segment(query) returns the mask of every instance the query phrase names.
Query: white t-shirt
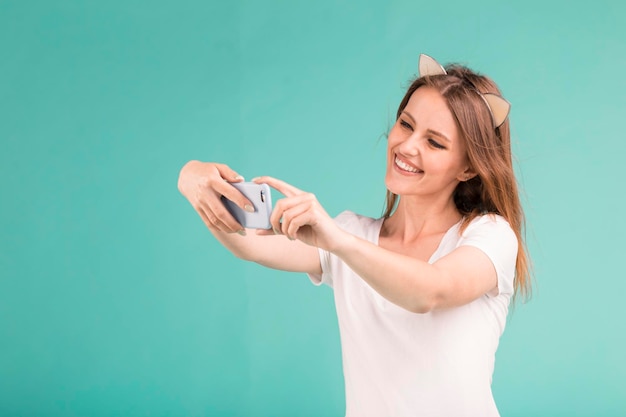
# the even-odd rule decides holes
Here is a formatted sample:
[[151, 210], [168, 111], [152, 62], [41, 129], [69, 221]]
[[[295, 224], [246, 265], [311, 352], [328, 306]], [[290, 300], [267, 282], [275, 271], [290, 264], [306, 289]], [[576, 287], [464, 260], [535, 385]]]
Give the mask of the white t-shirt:
[[[428, 262], [432, 263], [462, 245], [470, 245], [481, 249], [491, 260], [497, 272], [497, 289], [464, 306], [418, 314], [410, 312], [388, 301], [374, 290], [338, 257], [323, 250], [319, 251], [323, 274], [309, 276], [315, 285], [326, 284], [333, 288], [340, 331], [346, 394], [346, 417], [402, 417], [406, 416], [461, 417], [490, 417], [499, 415], [491, 391], [491, 383], [497, 346], [505, 325], [509, 302], [512, 294], [517, 250], [517, 239], [509, 224], [500, 215], [484, 215], [473, 220], [460, 237], [459, 232], [460, 222], [449, 229]], [[342, 229], [377, 245], [383, 219], [372, 219], [346, 211], [334, 219]]]

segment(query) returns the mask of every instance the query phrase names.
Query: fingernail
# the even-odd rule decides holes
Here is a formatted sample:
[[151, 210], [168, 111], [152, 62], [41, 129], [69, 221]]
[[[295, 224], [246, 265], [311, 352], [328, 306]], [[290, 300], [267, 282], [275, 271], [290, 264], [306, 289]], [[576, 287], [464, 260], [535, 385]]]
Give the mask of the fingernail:
[[248, 204], [247, 203], [244, 207], [244, 210], [248, 212], [253, 213], [255, 212], [254, 207]]
[[279, 230], [275, 228], [273, 228], [274, 233], [276, 234], [280, 234]]
[[250, 180], [253, 182], [254, 182], [260, 178], [261, 177], [255, 177]]
[[240, 175], [238, 175], [233, 179], [236, 180], [244, 180], [244, 177]]
[[246, 236], [246, 232], [245, 229], [240, 229], [242, 230], [237, 231], [238, 234], [242, 236]]
[[288, 238], [290, 241], [294, 241], [296, 239], [290, 236], [288, 236]]

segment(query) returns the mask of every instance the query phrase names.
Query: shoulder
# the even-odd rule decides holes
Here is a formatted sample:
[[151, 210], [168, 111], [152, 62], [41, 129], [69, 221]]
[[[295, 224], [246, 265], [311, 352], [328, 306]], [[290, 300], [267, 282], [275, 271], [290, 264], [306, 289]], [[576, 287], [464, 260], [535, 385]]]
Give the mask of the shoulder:
[[465, 229], [461, 233], [456, 247], [465, 246], [472, 246], [482, 251], [490, 260], [496, 272], [497, 280], [497, 285], [496, 289], [488, 294], [494, 296], [501, 294], [506, 294], [510, 295], [514, 293], [514, 285], [515, 269], [518, 250], [518, 241], [516, 233], [505, 218], [499, 215], [493, 214], [485, 214], [472, 219]]
[[507, 242], [515, 245], [515, 250], [517, 250], [517, 238], [515, 232], [506, 219], [499, 215], [491, 213], [475, 217], [462, 232], [460, 238], [461, 242], [470, 240], [481, 239], [495, 240], [501, 243]]
[[516, 234], [508, 222], [501, 216], [493, 214], [487, 214], [478, 217], [472, 220], [462, 233], [457, 246], [465, 246], [465, 245], [477, 247], [487, 254], [495, 264], [510, 265], [515, 265], [518, 249], [518, 240]]
[[335, 223], [344, 230], [350, 233], [363, 237], [373, 230], [379, 230], [382, 219], [381, 218], [377, 219], [362, 215], [361, 215], [348, 210], [344, 211], [334, 218]]
[[514, 290], [513, 285], [518, 248], [518, 244], [517, 235], [508, 222], [501, 216], [493, 214], [486, 214], [473, 219], [462, 233], [457, 246], [472, 246], [477, 248], [484, 252], [489, 258], [494, 266], [497, 274], [498, 284], [498, 293], [507, 293], [512, 294]]

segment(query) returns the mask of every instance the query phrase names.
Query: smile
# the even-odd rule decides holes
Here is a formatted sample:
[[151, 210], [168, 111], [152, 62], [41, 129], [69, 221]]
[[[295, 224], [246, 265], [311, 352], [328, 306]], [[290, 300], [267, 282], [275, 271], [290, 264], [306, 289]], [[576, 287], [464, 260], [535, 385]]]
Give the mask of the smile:
[[423, 171], [417, 169], [406, 163], [401, 160], [396, 156], [395, 159], [395, 165], [403, 171], [411, 173], [422, 173]]

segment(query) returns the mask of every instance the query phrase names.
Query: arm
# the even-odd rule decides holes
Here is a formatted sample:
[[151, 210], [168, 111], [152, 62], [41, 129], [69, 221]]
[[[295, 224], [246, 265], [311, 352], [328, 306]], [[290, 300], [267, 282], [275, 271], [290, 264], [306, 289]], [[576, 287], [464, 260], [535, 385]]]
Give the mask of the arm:
[[246, 230], [229, 214], [219, 198], [223, 195], [243, 208], [252, 204], [238, 191], [228, 183], [244, 181], [241, 176], [224, 164], [206, 163], [195, 161], [189, 161], [180, 171], [178, 183], [179, 191], [186, 197], [197, 212], [207, 227], [220, 243], [237, 257], [245, 260], [252, 261], [271, 268], [295, 272], [322, 273], [317, 249], [298, 241], [291, 241], [283, 236], [269, 235], [259, 235], [250, 230]]
[[390, 251], [358, 238], [348, 235], [330, 250], [339, 257], [380, 294], [390, 301], [412, 312], [423, 313], [438, 309], [458, 306], [469, 303], [486, 293], [497, 285], [496, 271], [489, 257], [478, 248], [470, 246], [462, 246], [432, 264]]
[[312, 194], [303, 192], [281, 181], [268, 177], [263, 177], [255, 180], [266, 183], [282, 192], [287, 198], [278, 202], [271, 217], [273, 227], [289, 237], [331, 252], [340, 258], [376, 291], [391, 302], [412, 312], [423, 313], [437, 309], [459, 306], [473, 301], [497, 286], [497, 274], [494, 265], [485, 252], [473, 246], [461, 246], [433, 264], [387, 250], [350, 234], [340, 229], [325, 212]]

